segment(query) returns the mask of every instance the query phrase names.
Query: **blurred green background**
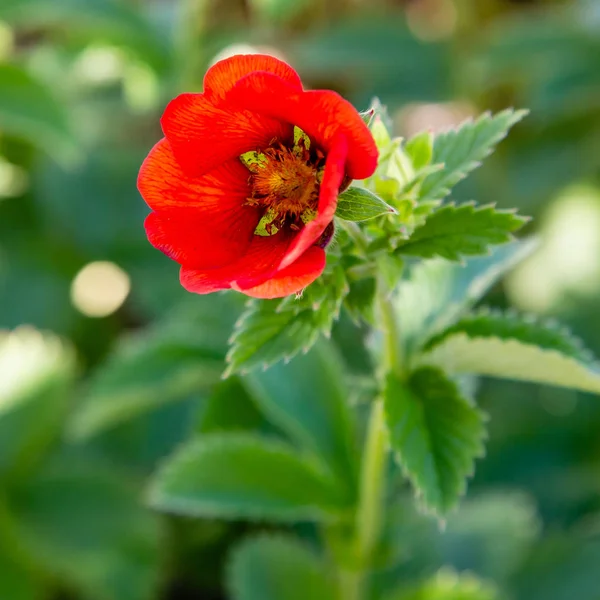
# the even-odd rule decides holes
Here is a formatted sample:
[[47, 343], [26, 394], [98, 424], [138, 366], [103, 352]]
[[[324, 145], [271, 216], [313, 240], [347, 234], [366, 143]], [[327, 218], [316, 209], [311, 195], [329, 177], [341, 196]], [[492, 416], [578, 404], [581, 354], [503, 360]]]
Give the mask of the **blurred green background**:
[[[272, 429], [238, 379], [219, 382], [226, 342], [243, 300], [236, 296], [193, 297], [178, 287], [177, 266], [148, 245], [142, 225], [147, 209], [136, 189], [137, 168], [160, 134], [159, 117], [167, 101], [181, 91], [201, 91], [202, 75], [213, 60], [253, 47], [283, 57], [298, 70], [307, 86], [336, 89], [362, 110], [376, 94], [389, 108], [399, 135], [451, 126], [472, 115], [509, 106], [531, 108], [531, 113], [480, 171], [457, 188], [453, 198], [514, 207], [536, 218], [530, 230], [542, 234], [541, 249], [489, 296], [486, 302], [562, 318], [600, 356], [600, 1], [585, 0], [0, 0], [0, 328], [17, 331], [0, 333], [0, 600], [82, 600], [220, 599], [228, 597], [222, 583], [228, 549], [249, 531], [267, 526], [161, 517], [144, 508], [143, 489], [158, 463], [187, 436], [218, 429]], [[600, 600], [600, 401], [585, 394], [525, 384], [482, 381], [479, 398], [491, 418], [487, 458], [480, 461], [466, 501], [442, 534], [433, 522], [415, 514], [405, 487], [394, 492], [405, 499], [386, 532], [399, 557], [393, 576], [409, 580], [449, 564], [493, 580], [507, 597], [519, 600]], [[359, 331], [343, 317], [333, 339], [352, 373], [371, 373]], [[382, 568], [381, 581], [393, 574]]]

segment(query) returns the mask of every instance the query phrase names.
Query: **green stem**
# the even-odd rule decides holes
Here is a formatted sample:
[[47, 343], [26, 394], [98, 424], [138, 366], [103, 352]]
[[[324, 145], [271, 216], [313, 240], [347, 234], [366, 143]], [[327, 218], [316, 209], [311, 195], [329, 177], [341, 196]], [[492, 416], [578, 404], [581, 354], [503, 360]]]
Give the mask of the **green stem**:
[[354, 222], [339, 219], [337, 221], [347, 233], [354, 243], [358, 251], [363, 255], [367, 255], [368, 240], [358, 224]]
[[384, 336], [383, 361], [383, 365], [385, 372], [392, 372], [400, 376], [402, 375], [403, 365], [402, 347], [397, 317], [386, 286], [380, 280], [378, 283], [378, 294], [377, 299], [379, 306], [379, 310], [381, 321], [381, 329]]
[[[372, 405], [365, 443], [360, 479], [360, 488], [359, 503], [356, 518], [356, 536], [360, 565], [364, 571], [369, 569], [379, 540], [384, 509], [385, 481], [385, 470], [387, 454], [387, 442], [384, 418], [384, 409], [382, 400], [378, 399]], [[362, 598], [362, 594], [357, 597]]]
[[[371, 569], [375, 552], [380, 538], [382, 525], [385, 513], [385, 502], [387, 451], [387, 435], [383, 402], [380, 397], [372, 404], [366, 436], [361, 467], [359, 497], [355, 525], [355, 536], [358, 561], [358, 569], [351, 573], [344, 572], [340, 580], [342, 596], [343, 600], [363, 600], [366, 595], [366, 576]], [[400, 373], [402, 369], [402, 357], [397, 318], [386, 286], [379, 281], [378, 296], [382, 332], [384, 336], [384, 345], [383, 364], [385, 373], [390, 371]]]

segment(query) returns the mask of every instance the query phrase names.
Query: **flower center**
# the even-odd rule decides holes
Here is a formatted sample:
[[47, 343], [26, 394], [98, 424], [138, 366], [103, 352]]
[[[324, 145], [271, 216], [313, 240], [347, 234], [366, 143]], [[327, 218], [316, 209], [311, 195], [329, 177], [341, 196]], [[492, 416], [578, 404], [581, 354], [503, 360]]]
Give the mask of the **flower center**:
[[247, 200], [247, 205], [264, 207], [265, 211], [255, 231], [256, 235], [270, 236], [275, 234], [285, 225], [297, 230], [316, 216], [320, 183], [323, 170], [321, 166], [323, 155], [319, 152], [310, 152], [310, 139], [299, 129], [295, 127], [294, 146], [290, 148], [281, 144], [267, 148], [263, 151], [248, 152], [239, 157], [251, 173], [249, 180], [251, 195]]

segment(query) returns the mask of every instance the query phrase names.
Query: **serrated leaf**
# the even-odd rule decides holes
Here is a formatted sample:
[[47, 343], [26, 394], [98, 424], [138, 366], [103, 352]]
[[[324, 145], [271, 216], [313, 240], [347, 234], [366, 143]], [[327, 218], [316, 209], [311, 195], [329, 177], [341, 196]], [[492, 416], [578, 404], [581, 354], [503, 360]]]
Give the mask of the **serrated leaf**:
[[76, 439], [86, 438], [170, 402], [183, 399], [193, 392], [208, 389], [220, 379], [227, 342], [238, 308], [235, 298], [231, 296], [219, 295], [211, 297], [194, 298], [178, 307], [164, 320], [140, 334], [123, 339], [111, 356], [98, 369], [92, 377], [87, 392], [69, 424], [69, 435]]
[[570, 388], [600, 394], [600, 368], [596, 365], [584, 362], [562, 351], [562, 343], [557, 347], [540, 347], [531, 342], [530, 338], [526, 336], [524, 341], [511, 337], [471, 337], [466, 332], [461, 331], [450, 335], [416, 360], [420, 364], [435, 365], [454, 373], [471, 373], [509, 379], [527, 381]]
[[410, 270], [408, 278], [399, 284], [394, 300], [406, 349], [407, 354], [414, 353], [428, 338], [452, 324], [469, 308], [474, 305], [501, 276], [519, 262], [528, 256], [537, 246], [536, 240], [529, 239], [506, 244], [494, 249], [489, 256], [470, 258], [464, 266], [442, 260], [422, 261]]
[[242, 518], [266, 519], [283, 522], [318, 521], [335, 518], [348, 509], [346, 494], [337, 488], [334, 481], [291, 447], [280, 442], [243, 433], [212, 434], [188, 443], [169, 459], [155, 477], [150, 489], [149, 502], [155, 508], [166, 512], [199, 517], [237, 519]]
[[348, 291], [348, 286], [343, 269], [338, 265], [333, 265], [329, 270], [306, 289], [300, 297], [291, 296], [280, 300], [251, 300], [247, 303], [245, 311], [237, 322], [230, 340], [230, 348], [227, 357], [228, 366], [224, 374], [224, 378], [234, 373], [246, 374], [259, 366], [264, 369], [280, 360], [289, 360], [300, 352], [307, 352], [322, 334], [328, 338], [334, 320], [338, 318], [342, 301]]
[[0, 461], [0, 473], [6, 474], [29, 468], [45, 454], [48, 446], [58, 438], [66, 415], [76, 372], [76, 362], [73, 350], [56, 336], [25, 326], [11, 332], [0, 331]]
[[409, 586], [403, 585], [385, 597], [385, 600], [495, 600], [499, 598], [496, 588], [490, 584], [481, 580], [469, 573], [459, 574], [449, 569], [442, 569], [430, 579], [420, 584]]
[[492, 311], [484, 309], [473, 314], [467, 315], [452, 326], [431, 338], [424, 347], [423, 351], [428, 352], [445, 341], [449, 337], [458, 333], [464, 333], [470, 338], [479, 338], [496, 337], [504, 340], [513, 339], [542, 348], [555, 351], [585, 363], [590, 363], [593, 359], [592, 354], [586, 350], [582, 342], [570, 333], [567, 329], [549, 321], [545, 322], [536, 317], [519, 315], [513, 312]]
[[441, 517], [454, 507], [466, 488], [466, 478], [473, 474], [475, 458], [482, 456], [485, 433], [484, 419], [482, 413], [468, 401], [461, 396], [457, 387], [441, 370], [430, 367], [422, 367], [412, 373], [405, 384], [392, 374], [388, 375], [384, 392], [384, 401], [387, 425], [389, 429], [391, 446], [404, 472], [411, 481], [418, 499], [425, 511]]
[[228, 571], [228, 586], [231, 600], [335, 600], [339, 598], [336, 583], [326, 565], [309, 549], [294, 539], [282, 536], [263, 536], [247, 539], [234, 549]]
[[428, 216], [424, 224], [416, 228], [410, 238], [398, 248], [397, 253], [423, 257], [425, 258], [440, 257], [460, 262], [463, 256], [486, 254], [490, 245], [502, 244], [512, 240], [512, 233], [524, 225], [529, 220], [518, 215], [512, 210], [500, 210], [491, 205], [479, 207], [472, 203], [468, 203], [458, 206], [449, 204], [440, 208]]
[[420, 191], [419, 201], [441, 200], [449, 194], [452, 187], [466, 177], [469, 173], [480, 165], [482, 160], [490, 154], [498, 143], [504, 138], [511, 127], [525, 117], [528, 111], [508, 109], [493, 116], [487, 112], [475, 121], [467, 121], [457, 129], [437, 135], [434, 142], [432, 164], [444, 163], [444, 169], [431, 174], [423, 181]]
[[68, 115], [64, 108], [54, 97], [50, 90], [30, 76], [27, 72], [13, 65], [0, 64], [0, 128], [4, 131], [24, 138], [36, 145], [40, 146], [53, 156], [57, 154], [68, 161], [76, 157], [76, 145], [69, 121]]
[[358, 187], [351, 187], [338, 196], [338, 201], [335, 215], [339, 218], [350, 221], [363, 221], [375, 218], [384, 214], [392, 214], [397, 213], [395, 209], [374, 193], [364, 188]]
[[255, 372], [245, 378], [245, 383], [252, 392], [254, 399], [269, 420], [281, 428], [295, 441], [322, 463], [323, 467], [339, 478], [341, 484], [347, 486], [351, 494], [356, 476], [356, 449], [353, 426], [353, 417], [346, 400], [348, 393], [344, 380], [342, 365], [331, 344], [321, 340], [305, 355], [298, 355], [288, 364], [280, 363], [263, 372]]

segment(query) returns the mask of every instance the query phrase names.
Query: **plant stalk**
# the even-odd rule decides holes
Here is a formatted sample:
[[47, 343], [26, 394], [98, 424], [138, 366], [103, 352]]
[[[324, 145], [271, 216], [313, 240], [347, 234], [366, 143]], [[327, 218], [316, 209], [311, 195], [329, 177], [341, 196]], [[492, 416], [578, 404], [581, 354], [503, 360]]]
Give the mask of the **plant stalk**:
[[[359, 500], [356, 514], [355, 529], [356, 554], [358, 559], [358, 569], [352, 574], [345, 573], [341, 581], [342, 599], [347, 600], [363, 600], [367, 595], [366, 577], [372, 567], [374, 555], [380, 538], [385, 512], [385, 500], [387, 453], [388, 444], [383, 401], [381, 397], [372, 403], [365, 441], [360, 475]], [[381, 320], [381, 327], [384, 338], [384, 348], [382, 360], [385, 373], [389, 372], [402, 373], [402, 354], [397, 320], [387, 287], [379, 280], [377, 297]]]

